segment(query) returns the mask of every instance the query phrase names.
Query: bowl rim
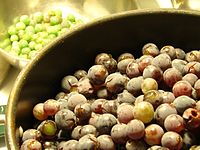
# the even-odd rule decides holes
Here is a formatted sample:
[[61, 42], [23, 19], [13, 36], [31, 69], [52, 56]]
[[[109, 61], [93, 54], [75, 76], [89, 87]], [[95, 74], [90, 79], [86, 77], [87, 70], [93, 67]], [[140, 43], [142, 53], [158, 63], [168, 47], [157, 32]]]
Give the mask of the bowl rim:
[[168, 8], [164, 9], [162, 8], [156, 9], [158, 8], [154, 9], [148, 9], [134, 10], [122, 12], [105, 16], [95, 19], [87, 23], [80, 26], [75, 27], [68, 32], [63, 34], [41, 49], [40, 53], [37, 54], [34, 59], [30, 60], [30, 61], [22, 70], [19, 74], [15, 82], [10, 94], [7, 105], [6, 110], [5, 132], [5, 138], [8, 150], [9, 149], [17, 149], [19, 145], [18, 146], [16, 142], [15, 131], [15, 114], [17, 102], [19, 97], [19, 93], [21, 88], [24, 84], [26, 79], [26, 76], [28, 76], [31, 69], [35, 67], [35, 64], [39, 62], [39, 60], [43, 57], [50, 51], [59, 44], [64, 42], [65, 39], [74, 35], [75, 34], [93, 26], [96, 26], [105, 22], [116, 20], [120, 18], [131, 16], [158, 14], [175, 14], [188, 15], [199, 16], [200, 18], [200, 12], [196, 10], [180, 10]]

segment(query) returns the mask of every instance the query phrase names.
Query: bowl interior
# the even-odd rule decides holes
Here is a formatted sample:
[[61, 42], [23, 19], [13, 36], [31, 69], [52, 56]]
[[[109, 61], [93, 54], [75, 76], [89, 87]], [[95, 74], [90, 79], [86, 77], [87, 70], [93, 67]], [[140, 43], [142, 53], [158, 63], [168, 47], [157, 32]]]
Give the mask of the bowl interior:
[[16, 130], [21, 125], [24, 129], [31, 128], [35, 121], [32, 115], [32, 109], [35, 104], [39, 102], [42, 102], [49, 98], [53, 98], [60, 90], [60, 84], [62, 77], [69, 74], [73, 74], [77, 69], [83, 69], [88, 70], [91, 65], [94, 64], [94, 58], [99, 53], [104, 52], [112, 54], [115, 59], [122, 53], [127, 52], [133, 53], [136, 58], [141, 55], [141, 49], [143, 45], [149, 42], [153, 42], [160, 48], [165, 45], [172, 45], [181, 48], [187, 52], [196, 49], [200, 49], [200, 14], [195, 11], [160, 10], [153, 11], [149, 10], [142, 10], [140, 11], [136, 11], [124, 13], [98, 20], [83, 26], [69, 33], [62, 36], [48, 46], [22, 71], [17, 79], [10, 96], [7, 108], [6, 133], [6, 137], [8, 148], [15, 149], [18, 147], [18, 139]]

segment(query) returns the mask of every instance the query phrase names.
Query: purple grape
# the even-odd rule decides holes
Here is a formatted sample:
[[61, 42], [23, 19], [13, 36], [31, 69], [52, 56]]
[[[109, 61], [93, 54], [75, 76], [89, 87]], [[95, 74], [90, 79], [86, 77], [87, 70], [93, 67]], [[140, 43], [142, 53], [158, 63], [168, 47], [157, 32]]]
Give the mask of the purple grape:
[[117, 118], [120, 123], [125, 123], [125, 124], [127, 123], [134, 118], [133, 112], [134, 108], [134, 106], [130, 104], [123, 103], [119, 105], [117, 111]]
[[147, 148], [147, 146], [145, 142], [141, 140], [128, 140], [126, 143], [126, 150], [146, 150]]
[[126, 72], [127, 76], [130, 78], [137, 77], [141, 74], [139, 69], [139, 65], [136, 63], [134, 62], [136, 61], [132, 61], [127, 65]]
[[[152, 61], [152, 65], [160, 67], [162, 70], [166, 70], [166, 69], [170, 68], [172, 63], [171, 64], [171, 59], [169, 55], [165, 53], [161, 54], [160, 54], [153, 59]], [[163, 61], [164, 60], [166, 61]]]
[[178, 97], [183, 95], [190, 96], [191, 96], [192, 92], [192, 86], [186, 81], [181, 80], [181, 81], [176, 82], [173, 87], [172, 90], [175, 97]]
[[195, 82], [194, 87], [195, 91], [196, 89], [197, 98], [199, 98], [200, 96], [200, 79], [199, 79]]
[[178, 70], [179, 70], [179, 72], [183, 75], [185, 75], [186, 71], [185, 72], [185, 67], [187, 63], [185, 60], [175, 59], [172, 61], [172, 68], [174, 68]]
[[129, 92], [126, 90], [123, 91], [123, 92], [117, 95], [117, 99], [118, 103], [121, 103], [119, 104], [123, 103], [127, 103], [134, 104], [136, 98]]
[[123, 74], [126, 73], [126, 69], [129, 63], [133, 61], [135, 61], [135, 59], [131, 58], [126, 58], [128, 59], [124, 59], [118, 62], [117, 67], [119, 71], [119, 72]]
[[178, 81], [182, 79], [182, 75], [177, 69], [173, 68], [168, 68], [168, 69], [164, 71], [163, 75], [163, 79], [166, 85], [170, 87], [174, 87], [172, 86]]
[[41, 132], [35, 129], [30, 129], [26, 130], [23, 134], [22, 139], [23, 143], [24, 141], [30, 139], [34, 139], [40, 141], [42, 137], [42, 136]]
[[157, 46], [155, 44], [151, 43], [148, 43], [144, 45], [142, 49], [143, 56], [144, 55], [150, 55], [154, 57], [158, 55], [159, 54], [159, 50]]
[[29, 140], [25, 140], [22, 144], [20, 148], [20, 150], [42, 150], [42, 144], [38, 141], [34, 139], [27, 139]]
[[98, 142], [96, 137], [92, 134], [88, 134], [80, 138], [78, 143], [77, 148], [79, 150], [94, 150], [99, 148], [99, 142]]
[[53, 116], [59, 111], [60, 107], [60, 106], [59, 102], [53, 99], [49, 99], [45, 101], [43, 107], [45, 113], [49, 116]]
[[87, 100], [85, 96], [81, 94], [77, 93], [72, 95], [71, 95], [68, 100], [68, 108], [71, 110], [75, 110], [73, 109], [77, 106], [76, 105], [83, 103], [87, 103]]
[[144, 80], [142, 76], [138, 76], [140, 77], [133, 78], [129, 80], [126, 86], [126, 88], [128, 91], [129, 92], [133, 94], [135, 96], [139, 95], [141, 92], [141, 85], [143, 81]]
[[103, 101], [102, 108], [102, 112], [105, 113], [109, 113], [115, 115], [117, 114], [117, 109], [119, 105], [118, 101], [116, 100], [108, 100], [104, 102]]
[[158, 82], [160, 82], [161, 81], [163, 77], [163, 73], [161, 69], [158, 67], [153, 65], [149, 65], [144, 69], [143, 73], [143, 77], [146, 78], [152, 78], [156, 80]]
[[43, 108], [44, 104], [45, 103], [39, 103], [35, 105], [33, 109], [33, 114], [35, 118], [41, 121], [42, 121], [48, 118], [48, 116], [44, 110]]
[[83, 103], [76, 105], [76, 106], [74, 110], [74, 114], [75, 112], [76, 117], [82, 120], [85, 120], [90, 118], [91, 116], [92, 111], [91, 106], [89, 103]]
[[144, 69], [151, 64], [151, 63], [153, 59], [154, 58], [150, 55], [144, 55], [139, 58], [138, 66], [141, 73], [143, 73]]
[[176, 56], [176, 52], [174, 47], [170, 45], [165, 45], [167, 46], [162, 47], [160, 51], [160, 53], [164, 53], [168, 54], [171, 58], [172, 59], [174, 59]]

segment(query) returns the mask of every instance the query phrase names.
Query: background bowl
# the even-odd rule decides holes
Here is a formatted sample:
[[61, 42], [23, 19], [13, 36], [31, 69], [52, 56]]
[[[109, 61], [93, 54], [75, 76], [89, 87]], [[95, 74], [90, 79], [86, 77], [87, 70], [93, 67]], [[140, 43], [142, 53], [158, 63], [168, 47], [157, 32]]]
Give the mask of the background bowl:
[[46, 99], [54, 97], [60, 90], [60, 84], [61, 80], [65, 75], [74, 73], [78, 69], [83, 69], [87, 70], [94, 63], [94, 59], [97, 54], [103, 52], [110, 53], [115, 58], [124, 52], [128, 52], [133, 53], [136, 58], [141, 54], [141, 49], [143, 45], [149, 42], [153, 42], [160, 48], [165, 45], [171, 45], [182, 48], [185, 52], [200, 48], [200, 13], [195, 11], [162, 10], [143, 10], [139, 11], [135, 11], [123, 13], [97, 20], [73, 30], [69, 34], [65, 34], [58, 38], [46, 47], [25, 67], [18, 77], [11, 93], [8, 103], [6, 117], [6, 140], [8, 149], [18, 149], [19, 135], [18, 127], [21, 126], [25, 129], [30, 128], [35, 121], [32, 115], [32, 108], [36, 103], [45, 101]]

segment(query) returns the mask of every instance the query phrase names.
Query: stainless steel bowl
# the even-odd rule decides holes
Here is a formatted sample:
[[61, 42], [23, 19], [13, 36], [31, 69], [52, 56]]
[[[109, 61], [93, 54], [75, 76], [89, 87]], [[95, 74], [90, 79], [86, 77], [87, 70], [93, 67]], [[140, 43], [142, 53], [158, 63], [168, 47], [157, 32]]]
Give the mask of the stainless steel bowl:
[[22, 71], [19, 75], [13, 88], [10, 95], [7, 107], [6, 118], [6, 141], [8, 149], [19, 149], [19, 128], [21, 125], [24, 129], [31, 128], [35, 121], [35, 120], [32, 114], [32, 109], [35, 104], [39, 102], [44, 102], [46, 99], [54, 97], [60, 90], [60, 80], [67, 74], [71, 74], [76, 70], [82, 68], [87, 70], [94, 62], [94, 58], [98, 53], [105, 52], [112, 54], [115, 58], [124, 52], [128, 52], [133, 53], [137, 58], [141, 53], [141, 47], [148, 42], [153, 42], [160, 47], [164, 45], [170, 44], [176, 47], [182, 48], [185, 52], [200, 48], [200, 41], [199, 43], [200, 35], [200, 13], [196, 11], [159, 10], [142, 10], [138, 11], [132, 11], [111, 16], [103, 18], [82, 26], [58, 38], [42, 50]]

